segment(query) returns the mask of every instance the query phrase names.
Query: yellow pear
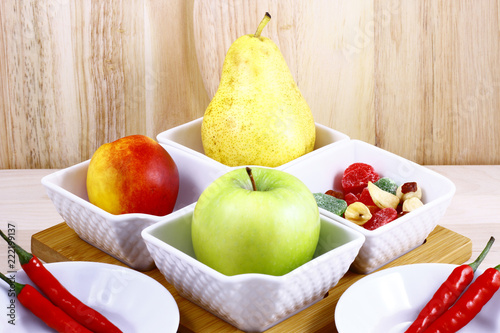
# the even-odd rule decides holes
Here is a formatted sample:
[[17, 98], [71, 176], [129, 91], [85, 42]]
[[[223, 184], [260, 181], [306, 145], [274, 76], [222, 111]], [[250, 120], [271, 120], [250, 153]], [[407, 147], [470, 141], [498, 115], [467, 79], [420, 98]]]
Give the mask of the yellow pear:
[[311, 110], [298, 88], [278, 47], [271, 39], [261, 36], [261, 32], [271, 17], [267, 12], [255, 34], [241, 36], [231, 45], [224, 60], [220, 84], [217, 91], [205, 112], [202, 124], [202, 142], [206, 155], [228, 166], [255, 165], [274, 167], [284, 164], [313, 150], [315, 141], [315, 126]]

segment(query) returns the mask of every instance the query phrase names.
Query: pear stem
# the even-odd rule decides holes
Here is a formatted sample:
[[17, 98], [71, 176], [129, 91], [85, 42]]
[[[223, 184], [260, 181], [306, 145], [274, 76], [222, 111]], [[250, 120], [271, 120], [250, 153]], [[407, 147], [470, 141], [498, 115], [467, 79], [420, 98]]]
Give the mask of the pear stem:
[[254, 37], [260, 37], [262, 31], [267, 24], [270, 21], [271, 17], [271, 16], [267, 11], [264, 17], [260, 23], [258, 27], [256, 33], [255, 31]]
[[253, 177], [253, 175], [250, 167], [246, 167], [246, 170], [249, 177], [251, 181], [252, 185], [253, 191], [257, 191], [255, 181]]

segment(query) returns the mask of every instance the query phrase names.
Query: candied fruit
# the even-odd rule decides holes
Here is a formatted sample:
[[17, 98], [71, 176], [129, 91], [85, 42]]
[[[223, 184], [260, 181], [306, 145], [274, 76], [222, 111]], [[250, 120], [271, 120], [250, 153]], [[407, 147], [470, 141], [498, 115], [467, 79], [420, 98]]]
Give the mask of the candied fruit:
[[363, 203], [367, 206], [374, 206], [376, 205], [373, 200], [367, 187], [365, 187], [362, 191], [359, 197], [359, 201]]
[[375, 185], [381, 189], [392, 194], [396, 195], [396, 192], [398, 188], [398, 185], [391, 179], [387, 177], [383, 177], [378, 180], [379, 181], [374, 182]]
[[367, 186], [368, 182], [376, 182], [380, 178], [378, 174], [374, 171], [373, 167], [367, 164], [363, 163], [354, 163], [349, 166], [344, 172], [341, 181], [344, 194], [351, 193], [357, 195], [361, 193], [363, 189]]
[[384, 208], [374, 213], [371, 219], [363, 225], [364, 228], [368, 230], [374, 230], [380, 227], [389, 223], [397, 218], [398, 216], [396, 209], [392, 208]]
[[322, 208], [337, 215], [342, 217], [346, 209], [347, 209], [347, 205], [346, 201], [323, 193], [313, 193], [313, 195], [316, 200], [318, 207]]
[[344, 199], [346, 202], [348, 206], [353, 203], [359, 201], [358, 197], [352, 193], [347, 193], [344, 197]]

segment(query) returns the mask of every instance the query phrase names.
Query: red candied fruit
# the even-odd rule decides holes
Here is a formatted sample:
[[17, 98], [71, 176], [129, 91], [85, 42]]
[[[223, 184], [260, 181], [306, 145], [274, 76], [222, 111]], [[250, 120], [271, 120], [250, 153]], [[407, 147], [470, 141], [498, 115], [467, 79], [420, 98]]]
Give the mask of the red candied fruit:
[[365, 187], [362, 191], [359, 197], [359, 201], [366, 205], [367, 206], [376, 206], [371, 196], [367, 187]]
[[368, 230], [374, 230], [384, 225], [389, 223], [394, 220], [398, 217], [398, 215], [397, 211], [393, 208], [388, 207], [390, 208], [385, 208], [380, 210], [375, 213], [369, 221], [364, 224], [363, 225], [364, 228]]
[[362, 191], [367, 186], [370, 181], [374, 183], [380, 178], [378, 174], [374, 171], [373, 167], [367, 164], [363, 163], [354, 163], [344, 170], [342, 181], [342, 186], [344, 194], [351, 193], [359, 195]]
[[370, 212], [372, 215], [373, 217], [374, 214], [380, 210], [382, 209], [375, 205], [367, 205], [367, 207], [370, 211]]
[[352, 193], [347, 193], [344, 197], [344, 199], [346, 202], [348, 206], [353, 203], [359, 201], [358, 197]]
[[344, 170], [344, 174], [350, 173], [350, 172], [360, 168], [369, 169], [373, 171], [373, 167], [368, 164], [364, 163], [353, 163]]

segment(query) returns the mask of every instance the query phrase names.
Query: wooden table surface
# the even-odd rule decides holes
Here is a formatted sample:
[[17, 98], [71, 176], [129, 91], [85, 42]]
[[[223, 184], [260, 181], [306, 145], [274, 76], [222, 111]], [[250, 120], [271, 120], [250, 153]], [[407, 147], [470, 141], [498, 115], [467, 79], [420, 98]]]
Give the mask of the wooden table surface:
[[[473, 248], [472, 258], [475, 258], [488, 240], [490, 236], [494, 236], [497, 240], [481, 267], [483, 269], [500, 264], [500, 165], [493, 166], [427, 166], [431, 169], [447, 177], [455, 183], [457, 190], [452, 202], [445, 216], [439, 221], [439, 225], [461, 234], [471, 239]], [[26, 249], [30, 249], [31, 236], [35, 233], [57, 224], [63, 221], [48, 197], [45, 190], [41, 184], [42, 177], [55, 171], [42, 169], [19, 170], [0, 170], [0, 228], [5, 231], [12, 229], [16, 241]], [[8, 252], [6, 243], [0, 242], [0, 272], [10, 271], [8, 260]]]

